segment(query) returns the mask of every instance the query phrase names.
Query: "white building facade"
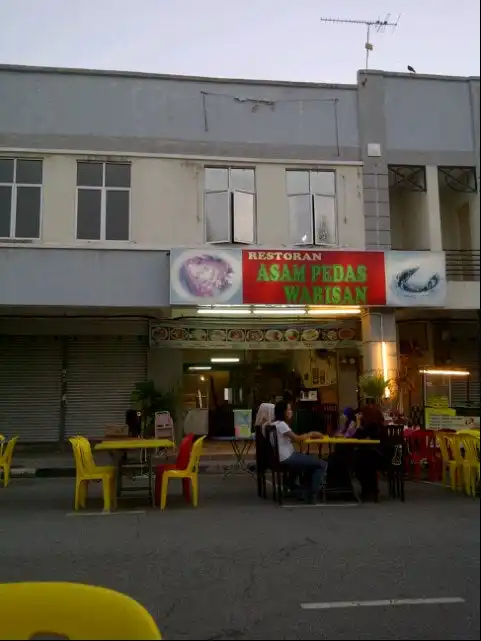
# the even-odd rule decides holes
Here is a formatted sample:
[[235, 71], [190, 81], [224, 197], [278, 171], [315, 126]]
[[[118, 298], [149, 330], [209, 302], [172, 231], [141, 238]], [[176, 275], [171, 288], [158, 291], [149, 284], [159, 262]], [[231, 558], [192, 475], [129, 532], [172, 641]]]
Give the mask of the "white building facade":
[[[397, 371], [399, 356], [411, 348], [422, 365], [454, 365], [472, 370], [471, 398], [479, 389], [478, 337], [479, 283], [479, 79], [406, 76], [379, 72], [361, 73], [358, 84], [341, 86], [175, 77], [122, 73], [0, 66], [0, 433], [18, 433], [27, 441], [58, 441], [79, 432], [95, 436], [108, 424], [122, 423], [134, 382], [150, 378], [161, 388], [179, 387], [187, 363], [201, 362], [210, 346], [197, 346], [196, 359], [169, 345], [152, 341], [152, 327], [184, 325], [199, 329], [226, 323], [218, 316], [203, 325], [193, 306], [171, 306], [170, 250], [178, 249], [242, 249], [445, 252], [447, 289], [442, 307], [432, 308], [360, 305], [358, 340], [362, 354], [353, 371], [350, 346], [337, 354], [336, 404], [354, 403], [350, 389], [359, 369]], [[312, 364], [299, 364], [304, 379], [314, 385]], [[302, 320], [293, 315], [290, 321], [297, 327]]]

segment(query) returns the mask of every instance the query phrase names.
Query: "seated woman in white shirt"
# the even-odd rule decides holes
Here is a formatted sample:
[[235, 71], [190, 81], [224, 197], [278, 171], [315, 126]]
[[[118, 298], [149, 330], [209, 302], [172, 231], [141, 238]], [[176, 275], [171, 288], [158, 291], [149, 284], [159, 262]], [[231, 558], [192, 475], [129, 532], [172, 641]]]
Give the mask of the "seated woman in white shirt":
[[292, 417], [292, 410], [290, 404], [283, 401], [276, 403], [274, 410], [274, 415], [275, 421], [271, 424], [276, 427], [280, 463], [297, 473], [308, 476], [308, 484], [305, 488], [305, 498], [310, 502], [314, 502], [325, 485], [328, 465], [326, 461], [315, 456], [310, 455], [297, 452], [294, 447], [293, 443], [301, 443], [305, 440], [311, 438], [323, 438], [323, 435], [317, 432], [311, 432], [306, 434], [300, 435], [295, 434], [291, 429], [288, 424]]

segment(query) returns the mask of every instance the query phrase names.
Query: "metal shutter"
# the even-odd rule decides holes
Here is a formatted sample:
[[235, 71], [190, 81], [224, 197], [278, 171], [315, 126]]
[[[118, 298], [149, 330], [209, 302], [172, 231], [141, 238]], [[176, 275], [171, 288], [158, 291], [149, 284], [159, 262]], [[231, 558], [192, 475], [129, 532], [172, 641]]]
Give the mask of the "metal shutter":
[[145, 380], [147, 371], [147, 358], [148, 340], [146, 336], [80, 336], [68, 338], [67, 377], [66, 436], [80, 435], [93, 436], [103, 436], [106, 425], [125, 425], [125, 411], [130, 408], [130, 395], [136, 382]]
[[17, 435], [24, 441], [36, 442], [45, 441], [58, 441], [60, 433], [62, 349], [62, 338], [43, 336], [5, 336], [0, 337], [0, 433], [9, 436]]
[[452, 340], [450, 347], [450, 353], [452, 365], [458, 367], [465, 368], [470, 371], [470, 375], [469, 379], [452, 377], [451, 392], [452, 397], [451, 402], [453, 407], [460, 406], [470, 405], [479, 407], [480, 401], [480, 395], [479, 372], [480, 368], [479, 357], [479, 328], [477, 324], [473, 323], [461, 323], [457, 324], [451, 324], [449, 329]]
[[466, 379], [458, 379], [452, 378], [451, 389], [451, 403], [453, 407], [471, 406], [476, 407], [480, 407], [480, 391], [479, 372], [471, 370], [471, 375], [468, 382]]

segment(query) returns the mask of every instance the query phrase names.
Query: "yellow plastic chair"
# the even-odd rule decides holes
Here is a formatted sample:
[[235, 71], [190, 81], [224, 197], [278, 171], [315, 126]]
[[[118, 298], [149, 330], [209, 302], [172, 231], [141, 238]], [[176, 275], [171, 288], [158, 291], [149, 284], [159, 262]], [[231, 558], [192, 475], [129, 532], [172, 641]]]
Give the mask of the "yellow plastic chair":
[[74, 640], [162, 640], [161, 635], [154, 620], [144, 607], [126, 595], [100, 587], [70, 583], [13, 583], [0, 585], [0, 639], [12, 641], [31, 639], [32, 637], [54, 635]]
[[[446, 434], [440, 432], [437, 436], [437, 441], [439, 448], [441, 452], [442, 468], [442, 482], [445, 487], [449, 487], [450, 484], [453, 490], [457, 488], [453, 484], [453, 478], [451, 478], [451, 463], [453, 460], [450, 454], [448, 443], [446, 439]], [[449, 473], [449, 480], [448, 477], [448, 471]]]
[[13, 454], [18, 437], [15, 437], [8, 441], [8, 442], [4, 449], [4, 452], [0, 456], [0, 471], [3, 471], [3, 482], [4, 488], [8, 486], [10, 478], [10, 471], [12, 462]]
[[480, 430], [475, 428], [465, 428], [467, 429], [460, 430], [456, 433], [461, 434], [468, 434], [475, 437], [479, 439], [480, 437]]
[[[459, 444], [453, 441], [453, 435], [445, 433], [438, 433], [437, 440], [441, 451], [442, 461], [442, 482], [446, 487], [450, 487], [454, 491], [462, 491], [463, 487], [463, 459], [460, 450]], [[447, 472], [449, 472], [449, 482], [447, 476]], [[457, 452], [458, 456], [454, 456]]]
[[162, 481], [161, 498], [161, 502], [160, 506], [161, 510], [165, 509], [167, 501], [168, 487], [168, 481], [171, 479], [189, 479], [192, 487], [192, 506], [197, 508], [199, 495], [199, 484], [198, 479], [199, 473], [199, 465], [203, 447], [203, 443], [206, 437], [204, 436], [195, 442], [192, 448], [189, 464], [185, 470], [166, 470], [163, 475]]
[[476, 436], [469, 433], [464, 433], [459, 435], [459, 437], [462, 441], [465, 451], [463, 472], [464, 470], [465, 489], [466, 493], [470, 496], [476, 497], [476, 488], [480, 478], [480, 440], [479, 435]]
[[446, 441], [452, 457], [450, 463], [451, 486], [453, 490], [462, 491], [465, 487], [465, 463], [462, 438], [457, 434], [449, 434], [445, 435]]
[[116, 506], [117, 469], [113, 466], [96, 466], [92, 453], [89, 441], [84, 437], [74, 437], [69, 439], [72, 445], [76, 466], [75, 507], [75, 511], [86, 505], [89, 481], [97, 481], [102, 483], [104, 506], [104, 511], [111, 511], [112, 507]]

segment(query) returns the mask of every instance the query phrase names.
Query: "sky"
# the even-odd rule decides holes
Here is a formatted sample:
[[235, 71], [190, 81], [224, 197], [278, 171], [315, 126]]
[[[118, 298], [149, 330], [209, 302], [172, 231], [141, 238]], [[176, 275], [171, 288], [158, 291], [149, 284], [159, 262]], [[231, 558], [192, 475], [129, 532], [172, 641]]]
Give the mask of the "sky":
[[403, 72], [411, 64], [418, 73], [469, 76], [478, 76], [480, 67], [480, 8], [476, 0], [317, 0], [0, 0], [0, 64], [9, 64], [106, 69], [203, 76], [345, 83], [355, 83], [357, 70], [364, 67], [365, 26], [325, 24], [320, 21], [321, 16], [366, 20], [384, 19], [388, 13], [394, 21], [400, 13], [398, 28], [372, 35], [373, 48], [369, 68]]

